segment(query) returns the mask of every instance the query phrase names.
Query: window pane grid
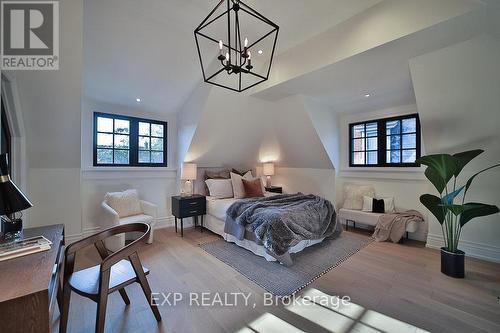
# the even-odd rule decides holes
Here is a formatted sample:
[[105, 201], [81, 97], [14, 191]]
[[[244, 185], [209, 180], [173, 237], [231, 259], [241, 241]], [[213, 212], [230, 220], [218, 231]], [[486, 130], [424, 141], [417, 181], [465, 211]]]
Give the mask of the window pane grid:
[[163, 154], [164, 150], [164, 125], [160, 124], [141, 122], [139, 125], [139, 130], [140, 134], [139, 139], [139, 154], [138, 163], [143, 164], [156, 164], [164, 162], [164, 158]]
[[167, 123], [163, 123], [155, 121], [150, 121], [132, 117], [118, 116], [106, 114], [94, 113], [94, 166], [123, 166], [127, 165], [132, 166], [167, 166], [166, 155], [166, 133]]
[[[368, 122], [360, 125], [353, 126], [352, 129], [353, 138], [352, 141], [352, 153], [351, 157], [355, 165], [372, 165], [377, 164], [377, 148], [370, 148], [374, 146], [377, 147], [378, 145], [377, 141], [378, 135], [378, 127], [377, 123], [372, 122]], [[360, 133], [357, 136], [356, 133]]]
[[98, 117], [97, 120], [97, 164], [103, 164], [128, 165], [130, 153], [129, 154], [130, 143], [129, 134], [130, 122], [127, 120], [117, 119], [106, 117]]
[[350, 166], [417, 166], [415, 162], [420, 153], [420, 130], [418, 122], [418, 114], [408, 116], [389, 118], [350, 125]]

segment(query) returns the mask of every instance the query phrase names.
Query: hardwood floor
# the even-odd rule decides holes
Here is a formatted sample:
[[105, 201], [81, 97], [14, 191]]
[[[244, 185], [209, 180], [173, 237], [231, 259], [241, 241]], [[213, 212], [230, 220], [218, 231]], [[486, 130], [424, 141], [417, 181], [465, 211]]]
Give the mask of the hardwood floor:
[[[417, 328], [434, 332], [500, 332], [500, 265], [467, 258], [466, 263], [466, 279], [453, 279], [440, 274], [439, 252], [426, 248], [419, 242], [408, 241], [404, 244], [372, 243], [338, 267], [313, 282], [304, 292], [320, 292], [330, 295], [349, 296], [361, 311], [359, 315], [343, 315], [320, 306], [314, 311], [298, 306], [286, 307], [282, 305], [264, 307], [264, 290], [219, 260], [203, 251], [197, 244], [211, 241], [219, 237], [206, 231], [202, 235], [198, 230], [186, 229], [183, 239], [171, 228], [155, 231], [155, 243], [144, 247], [139, 254], [144, 265], [152, 271], [148, 277], [153, 292], [181, 292], [184, 300], [175, 306], [166, 304], [159, 307], [164, 321], [158, 324], [155, 320], [138, 284], [126, 288], [132, 304], [126, 307], [117, 293], [110, 295], [106, 320], [106, 332], [238, 332], [329, 332], [339, 330], [345, 332], [420, 332]], [[73, 293], [71, 299], [68, 332], [92, 332], [94, 328], [96, 304]], [[249, 306], [243, 306], [243, 297], [238, 307], [216, 307], [190, 306], [188, 292], [232, 293], [236, 292], [251, 293]], [[85, 250], [83, 256], [77, 258], [78, 268], [94, 265], [98, 257], [94, 250]]]

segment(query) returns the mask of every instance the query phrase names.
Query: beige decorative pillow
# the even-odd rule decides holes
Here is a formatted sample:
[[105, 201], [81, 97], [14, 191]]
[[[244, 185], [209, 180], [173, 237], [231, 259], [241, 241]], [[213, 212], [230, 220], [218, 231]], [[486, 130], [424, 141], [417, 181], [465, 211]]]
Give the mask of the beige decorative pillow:
[[111, 192], [106, 194], [105, 197], [107, 204], [117, 212], [120, 218], [134, 215], [138, 215], [143, 213], [139, 198], [138, 191], [134, 189], [130, 189], [122, 192]]
[[234, 198], [244, 198], [245, 196], [245, 190], [243, 184], [242, 179], [251, 180], [253, 179], [253, 176], [250, 170], [243, 176], [241, 176], [235, 173], [231, 172], [231, 179], [233, 188]]
[[233, 196], [233, 190], [232, 183], [231, 179], [207, 179], [205, 182], [209, 190], [210, 197], [211, 196], [220, 199], [228, 198], [232, 198]]
[[350, 184], [345, 186], [344, 197], [344, 201], [343, 208], [347, 209], [358, 210], [362, 210], [363, 206], [363, 196], [375, 197], [375, 191], [372, 185], [358, 185]]

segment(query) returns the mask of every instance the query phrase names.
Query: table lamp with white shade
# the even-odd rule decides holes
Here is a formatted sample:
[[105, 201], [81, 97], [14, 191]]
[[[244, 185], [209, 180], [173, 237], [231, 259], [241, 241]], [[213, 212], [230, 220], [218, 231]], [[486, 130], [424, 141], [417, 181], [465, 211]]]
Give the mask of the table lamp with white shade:
[[266, 187], [271, 187], [271, 176], [275, 175], [275, 170], [274, 163], [264, 163], [263, 166], [263, 175], [267, 176], [266, 177]]
[[183, 191], [182, 195], [187, 196], [189, 196], [193, 194], [193, 185], [192, 181], [197, 179], [197, 164], [193, 163], [183, 163], [181, 174], [181, 180], [185, 180], [186, 181], [184, 185], [187, 190]]

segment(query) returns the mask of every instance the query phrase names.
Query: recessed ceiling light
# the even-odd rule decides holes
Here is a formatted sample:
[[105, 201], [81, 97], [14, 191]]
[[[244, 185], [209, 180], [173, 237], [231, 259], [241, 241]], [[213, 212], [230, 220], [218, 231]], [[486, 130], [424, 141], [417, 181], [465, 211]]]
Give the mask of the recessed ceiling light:
[[140, 98], [136, 98], [136, 102], [140, 103], [141, 101], [141, 99]]
[[258, 50], [258, 54], [261, 55], [263, 54], [263, 50]]
[[363, 96], [367, 98], [371, 96], [372, 95], [368, 93]]

